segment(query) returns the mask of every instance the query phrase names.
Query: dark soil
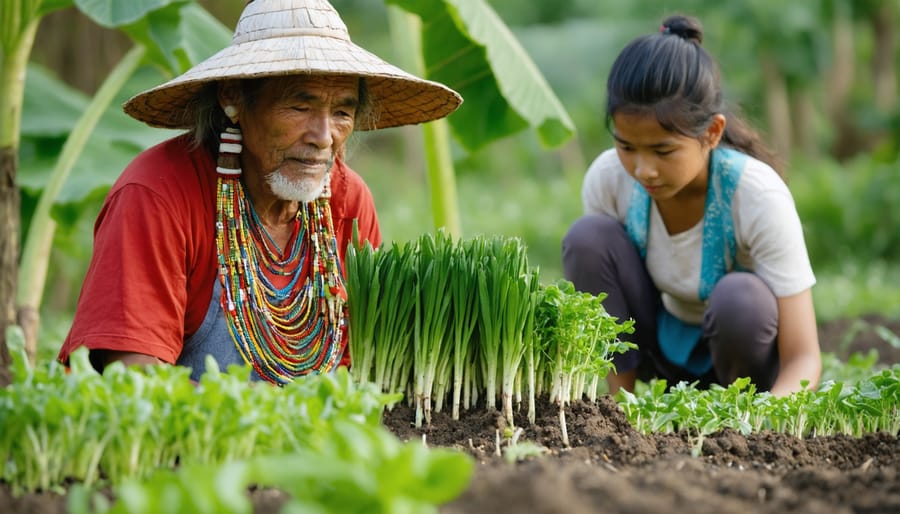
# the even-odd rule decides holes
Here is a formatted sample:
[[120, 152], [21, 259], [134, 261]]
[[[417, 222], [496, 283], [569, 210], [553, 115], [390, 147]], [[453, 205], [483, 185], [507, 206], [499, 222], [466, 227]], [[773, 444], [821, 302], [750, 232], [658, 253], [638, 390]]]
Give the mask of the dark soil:
[[[497, 455], [497, 431], [505, 426], [501, 416], [484, 412], [463, 414], [455, 423], [445, 414], [436, 414], [429, 429], [417, 430], [411, 425], [415, 413], [401, 405], [385, 416], [385, 425], [404, 440], [423, 440], [431, 446], [453, 446], [474, 455], [479, 463], [469, 489], [457, 500], [441, 508], [441, 514], [524, 512], [536, 514], [627, 513], [823, 513], [899, 513], [900, 505], [900, 434], [878, 433], [859, 438], [838, 436], [802, 439], [767, 431], [747, 437], [728, 429], [705, 439], [701, 456], [691, 457], [691, 442], [684, 435], [666, 434], [643, 435], [635, 431], [609, 396], [592, 403], [575, 403], [566, 412], [571, 449], [562, 446], [557, 408], [544, 404], [533, 427], [519, 420], [526, 432], [519, 438], [545, 447], [545, 454], [512, 464]], [[900, 335], [900, 320], [868, 315], [860, 320], [836, 320], [820, 326], [820, 341], [823, 351], [832, 352], [844, 360], [852, 353], [878, 349], [880, 364], [900, 363], [900, 352], [873, 329], [880, 325]]]
[[642, 435], [633, 430], [611, 397], [606, 396], [593, 403], [575, 403], [566, 413], [571, 449], [562, 447], [556, 406], [542, 405], [535, 426], [525, 426], [523, 438], [547, 448], [543, 455], [512, 464], [497, 455], [496, 428], [503, 425], [501, 416], [484, 412], [467, 414], [454, 423], [445, 415], [437, 415], [429, 430], [416, 430], [409, 424], [414, 413], [406, 407], [398, 407], [386, 417], [386, 424], [403, 439], [421, 440], [424, 433], [428, 445], [455, 447], [474, 455], [479, 463], [469, 489], [458, 499], [440, 509], [442, 514], [462, 514], [503, 512], [554, 513], [807, 513], [900, 513], [900, 442], [896, 434], [872, 434], [859, 439], [846, 436], [800, 439], [779, 433], [765, 432], [746, 437], [728, 429], [705, 439], [701, 456], [691, 458], [691, 443], [686, 437], [674, 434]]
[[[734, 513], [875, 514], [900, 513], [900, 441], [897, 434], [876, 433], [860, 438], [836, 436], [801, 439], [768, 431], [746, 437], [729, 430], [707, 437], [700, 456], [691, 457], [691, 443], [685, 435], [667, 434], [642, 435], [634, 430], [611, 398], [603, 397], [594, 402], [577, 402], [566, 409], [570, 449], [562, 445], [557, 408], [542, 402], [535, 425], [528, 425], [524, 413], [517, 413], [517, 422], [525, 430], [518, 440], [541, 445], [544, 453], [512, 463], [497, 455], [497, 433], [501, 436], [501, 449], [507, 447], [502, 416], [482, 410], [462, 413], [460, 421], [452, 421], [447, 413], [435, 413], [428, 429], [413, 428], [414, 411], [399, 405], [385, 415], [384, 424], [403, 440], [422, 441], [430, 446], [455, 447], [474, 456], [478, 464], [471, 484], [461, 497], [440, 509], [441, 514], [522, 513], [544, 514], [619, 513]], [[864, 326], [853, 320], [832, 321], [819, 327], [821, 348], [845, 358], [852, 353], [878, 349], [881, 364], [900, 362], [900, 348], [894, 348], [871, 327], [881, 325], [900, 335], [900, 321], [875, 316], [863, 318]], [[47, 514], [64, 513], [64, 496], [57, 493], [34, 494], [13, 498], [6, 486], [0, 486], [0, 513]], [[284, 499], [277, 491], [257, 491], [252, 494], [257, 513], [276, 513]]]
[[859, 318], [843, 318], [822, 323], [819, 328], [820, 345], [823, 352], [832, 352], [844, 361], [853, 353], [865, 353], [872, 349], [878, 350], [879, 362], [885, 364], [900, 363], [900, 346], [894, 346], [880, 334], [878, 330], [885, 330], [900, 339], [900, 317], [889, 318], [882, 315], [866, 315]]

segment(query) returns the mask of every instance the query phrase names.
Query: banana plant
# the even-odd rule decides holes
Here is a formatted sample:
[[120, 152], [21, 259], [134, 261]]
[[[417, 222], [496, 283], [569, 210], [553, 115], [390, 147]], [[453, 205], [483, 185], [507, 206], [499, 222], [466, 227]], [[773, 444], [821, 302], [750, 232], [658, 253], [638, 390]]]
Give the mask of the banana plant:
[[67, 1], [43, 0], [4, 0], [0, 5], [0, 217], [3, 221], [3, 228], [0, 232], [0, 303], [0, 387], [9, 384], [8, 368], [11, 361], [6, 342], [7, 328], [16, 324], [16, 273], [19, 251], [19, 194], [16, 184], [20, 124], [25, 83], [25, 70], [34, 42], [40, 19], [49, 12], [66, 6]]
[[[115, 66], [96, 93], [83, 107], [73, 125], [66, 127], [67, 137], [60, 151], [38, 181], [41, 191], [37, 205], [30, 218], [21, 258], [17, 273], [15, 260], [3, 263], [4, 276], [18, 276], [18, 287], [13, 289], [16, 294], [1, 297], [15, 298], [16, 320], [22, 327], [26, 336], [26, 352], [34, 360], [39, 322], [38, 310], [42, 301], [53, 239], [58, 224], [52, 210], [63, 191], [71, 172], [76, 165], [101, 119], [135, 73], [143, 65], [151, 65], [168, 77], [179, 74], [228, 43], [230, 32], [197, 4], [186, 0], [145, 0], [141, 2], [125, 0], [13, 0], [11, 9], [30, 7], [29, 30], [34, 31], [42, 16], [56, 9], [75, 6], [102, 27], [120, 29], [132, 39], [134, 45]], [[27, 50], [19, 48], [21, 70], [15, 70], [23, 79], [30, 50], [34, 37], [25, 33], [30, 39]], [[4, 96], [8, 102], [16, 102], [20, 113], [24, 95], [21, 86]], [[17, 150], [21, 130], [19, 119], [8, 130], [15, 133]], [[80, 188], [84, 194], [89, 194], [94, 188]], [[4, 109], [2, 118], [5, 125], [9, 117]], [[3, 7], [7, 8], [11, 3], [4, 0]], [[19, 208], [17, 202], [15, 208], [17, 221]]]
[[450, 133], [467, 151], [474, 151], [497, 140], [533, 126], [542, 144], [548, 147], [559, 147], [575, 134], [574, 124], [542, 74], [507, 26], [485, 0], [385, 0], [389, 7], [390, 28], [396, 47], [412, 49], [403, 65], [411, 72], [443, 83], [459, 92], [465, 100], [460, 109], [445, 120], [422, 125], [435, 228], [444, 227], [452, 236], [461, 237], [462, 232], [456, 197], [455, 176], [450, 155]]

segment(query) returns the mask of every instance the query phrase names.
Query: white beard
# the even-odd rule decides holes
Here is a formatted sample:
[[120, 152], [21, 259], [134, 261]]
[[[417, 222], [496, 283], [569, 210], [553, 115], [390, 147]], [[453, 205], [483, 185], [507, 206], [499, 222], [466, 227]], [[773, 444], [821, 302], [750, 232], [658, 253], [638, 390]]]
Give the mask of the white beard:
[[295, 181], [290, 180], [281, 173], [276, 171], [267, 176], [266, 180], [274, 194], [278, 197], [284, 200], [301, 202], [306, 203], [314, 201], [322, 194], [329, 175], [327, 172], [321, 179], [317, 179], [310, 177], [304, 177]]

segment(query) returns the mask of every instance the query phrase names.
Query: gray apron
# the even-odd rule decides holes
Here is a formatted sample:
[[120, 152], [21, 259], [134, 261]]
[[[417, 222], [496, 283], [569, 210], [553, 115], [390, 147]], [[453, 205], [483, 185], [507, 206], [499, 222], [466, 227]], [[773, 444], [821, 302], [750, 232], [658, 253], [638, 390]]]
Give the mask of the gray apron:
[[[232, 364], [245, 365], [244, 361], [235, 344], [229, 332], [222, 307], [219, 301], [222, 290], [218, 276], [214, 282], [211, 300], [205, 316], [199, 328], [192, 336], [185, 340], [181, 354], [175, 364], [192, 368], [191, 379], [197, 382], [206, 370], [206, 356], [211, 355], [217, 361], [220, 371], [225, 372], [228, 366]], [[263, 379], [254, 369], [251, 373], [251, 380], [259, 381]]]

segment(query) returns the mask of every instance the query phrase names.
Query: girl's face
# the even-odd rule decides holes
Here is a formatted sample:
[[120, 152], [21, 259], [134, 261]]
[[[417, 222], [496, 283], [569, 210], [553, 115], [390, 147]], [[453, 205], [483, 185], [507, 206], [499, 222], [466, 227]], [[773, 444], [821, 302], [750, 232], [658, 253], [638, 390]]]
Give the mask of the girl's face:
[[694, 138], [664, 129], [653, 114], [632, 114], [618, 113], [613, 116], [615, 146], [620, 160], [629, 174], [643, 186], [654, 200], [660, 201], [692, 197], [698, 194], [706, 195], [709, 153], [718, 143], [724, 130], [725, 118], [721, 115], [715, 115], [707, 131], [699, 138]]

